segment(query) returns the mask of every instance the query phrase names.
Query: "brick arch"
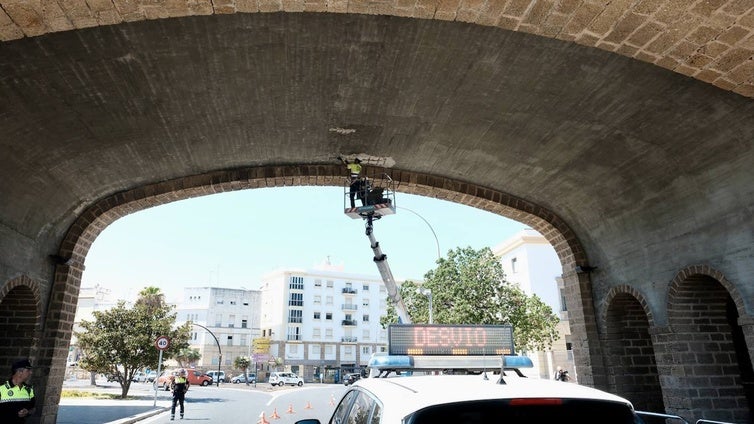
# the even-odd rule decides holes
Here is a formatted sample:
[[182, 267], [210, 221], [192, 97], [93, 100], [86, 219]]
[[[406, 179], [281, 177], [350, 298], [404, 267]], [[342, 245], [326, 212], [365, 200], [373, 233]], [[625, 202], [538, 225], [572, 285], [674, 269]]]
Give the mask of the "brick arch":
[[30, 357], [35, 365], [37, 353], [33, 348], [38, 345], [35, 341], [21, 335], [32, 335], [35, 339], [39, 333], [42, 314], [41, 293], [40, 285], [35, 281], [25, 276], [21, 276], [11, 280], [0, 288], [0, 316], [4, 318], [0, 328], [0, 343], [3, 347], [0, 357], [0, 370], [9, 370], [13, 361], [19, 358]]
[[[247, 168], [220, 171], [156, 183], [113, 195], [97, 202], [80, 215], [67, 234], [58, 253], [75, 266], [81, 267], [87, 252], [98, 235], [110, 224], [122, 217], [147, 208], [185, 199], [230, 191], [259, 188], [303, 186], [342, 186], [345, 180], [342, 166], [330, 165], [304, 165], [300, 166], [278, 166]], [[588, 260], [579, 240], [567, 224], [554, 213], [544, 208], [508, 194], [466, 182], [424, 174], [394, 169], [389, 172], [396, 185], [396, 191], [441, 199], [477, 208], [521, 222], [540, 232], [553, 246], [560, 260], [564, 270], [572, 270], [579, 265], [587, 265]]]
[[644, 295], [634, 287], [626, 284], [621, 284], [613, 287], [608, 291], [601, 303], [599, 309], [601, 312], [598, 322], [602, 328], [606, 328], [606, 324], [608, 320], [608, 311], [610, 307], [614, 302], [616, 297], [622, 295], [629, 295], [640, 305], [645, 315], [650, 326], [655, 326], [654, 315]]
[[376, 3], [354, 1], [332, 2], [235, 1], [185, 0], [172, 1], [168, 3], [143, 0], [114, 0], [110, 2], [98, 2], [97, 6], [49, 2], [0, 2], [0, 41], [6, 41], [63, 31], [140, 21], [191, 16], [276, 12], [352, 13], [453, 21], [489, 26], [572, 42], [604, 50], [653, 64], [748, 97], [754, 97], [754, 81], [752, 70], [754, 23], [751, 7], [746, 1], [733, 0], [714, 2], [570, 2], [495, 0], [484, 2], [463, 2], [459, 0], [407, 3], [396, 0]]
[[602, 303], [599, 323], [604, 330], [601, 335], [602, 345], [609, 354], [605, 355], [609, 391], [629, 399], [637, 410], [652, 411], [661, 411], [665, 409], [651, 330], [654, 326], [654, 318], [645, 297], [633, 287], [626, 285], [618, 285], [611, 289]]
[[[753, 412], [747, 405], [747, 396], [744, 387], [742, 370], [751, 365], [751, 357], [747, 350], [739, 321], [744, 314], [745, 305], [734, 285], [727, 281], [722, 273], [707, 265], [695, 265], [682, 269], [670, 283], [667, 304], [669, 329], [666, 352], [672, 358], [667, 362], [676, 364], [672, 382], [680, 395], [678, 403], [669, 406], [670, 412], [681, 416], [733, 422], [750, 422]], [[709, 409], [708, 398], [714, 398], [720, 404], [729, 407]]]
[[736, 306], [739, 316], [754, 315], [754, 313], [747, 310], [754, 309], [754, 305], [746, 303], [746, 299], [742, 296], [736, 286], [728, 280], [723, 273], [716, 269], [707, 265], [693, 265], [680, 270], [670, 282], [668, 297], [669, 304], [674, 296], [678, 296], [678, 291], [682, 285], [690, 279], [696, 276], [706, 276], [718, 282], [728, 293]]
[[[45, 338], [56, 341], [55, 346], [67, 346], [71, 328], [86, 255], [97, 236], [110, 224], [122, 217], [144, 209], [180, 200], [231, 191], [259, 188], [303, 186], [343, 186], [347, 180], [343, 166], [329, 165], [269, 166], [224, 170], [155, 183], [112, 195], [96, 202], [80, 214], [63, 239], [58, 255], [62, 259], [56, 270], [52, 298], [47, 312], [57, 319], [47, 320], [44, 334]], [[575, 266], [588, 264], [586, 254], [576, 235], [560, 217], [545, 208], [507, 194], [467, 182], [402, 170], [391, 169], [390, 174], [396, 185], [396, 191], [441, 199], [477, 208], [501, 215], [528, 225], [542, 234], [553, 246], [566, 272], [564, 278], [569, 295], [570, 312], [584, 320], [593, 321], [590, 281], [583, 276], [577, 277]], [[591, 330], [595, 325], [588, 324], [572, 329], [572, 337], [588, 351], [580, 361], [583, 367], [580, 371], [580, 378], [592, 380], [591, 353], [600, 351], [596, 345], [596, 335]], [[47, 385], [46, 401], [42, 415], [44, 419], [56, 415], [64, 374], [53, 369]], [[56, 348], [45, 358], [51, 363], [64, 364], [66, 351]]]

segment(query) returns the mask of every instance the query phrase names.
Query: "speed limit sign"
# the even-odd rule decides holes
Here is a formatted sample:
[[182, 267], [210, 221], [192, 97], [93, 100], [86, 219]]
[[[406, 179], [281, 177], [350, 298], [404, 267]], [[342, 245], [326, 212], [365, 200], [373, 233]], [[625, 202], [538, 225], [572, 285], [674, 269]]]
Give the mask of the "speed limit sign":
[[155, 346], [158, 350], [163, 351], [169, 348], [170, 344], [170, 338], [166, 336], [159, 336], [155, 341]]

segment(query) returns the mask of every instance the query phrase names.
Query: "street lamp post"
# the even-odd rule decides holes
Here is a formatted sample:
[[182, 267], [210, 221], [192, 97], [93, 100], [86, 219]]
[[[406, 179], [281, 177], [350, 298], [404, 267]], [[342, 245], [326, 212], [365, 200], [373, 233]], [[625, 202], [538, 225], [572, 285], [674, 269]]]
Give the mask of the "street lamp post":
[[429, 314], [429, 324], [433, 324], [433, 313], [432, 294], [432, 290], [427, 288], [420, 288], [416, 290], [420, 294], [428, 297], [429, 307], [428, 306]]
[[220, 374], [222, 363], [222, 352], [221, 347], [219, 341], [212, 331], [210, 330], [206, 327], [202, 325], [191, 322], [191, 324], [202, 328], [206, 330], [214, 339], [217, 345], [219, 353], [219, 358], [217, 378], [217, 386], [219, 389], [220, 378]]

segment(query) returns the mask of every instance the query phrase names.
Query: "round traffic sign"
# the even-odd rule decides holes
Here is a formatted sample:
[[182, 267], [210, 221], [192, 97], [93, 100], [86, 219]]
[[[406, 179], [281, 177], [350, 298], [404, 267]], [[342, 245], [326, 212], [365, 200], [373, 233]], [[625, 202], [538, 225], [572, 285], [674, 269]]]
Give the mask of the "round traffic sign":
[[166, 336], [159, 336], [155, 341], [155, 347], [159, 350], [165, 350], [169, 348], [170, 344], [170, 338]]

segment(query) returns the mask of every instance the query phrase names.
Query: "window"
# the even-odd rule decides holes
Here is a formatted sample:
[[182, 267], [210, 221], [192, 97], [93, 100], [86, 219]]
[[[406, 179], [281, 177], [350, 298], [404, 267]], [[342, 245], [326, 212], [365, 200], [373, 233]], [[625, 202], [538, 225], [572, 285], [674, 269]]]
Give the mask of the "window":
[[314, 312], [313, 315], [313, 319], [318, 320], [322, 319], [321, 318], [321, 312]]
[[322, 284], [322, 280], [320, 279], [316, 279], [314, 283], [314, 287], [318, 287], [321, 288]]
[[370, 340], [370, 332], [367, 328], [366, 330], [363, 330], [362, 337], [363, 340]]
[[361, 351], [362, 355], [366, 355], [367, 356], [371, 354], [371, 348], [368, 346], [362, 346]]
[[332, 339], [333, 337], [333, 330], [331, 329], [326, 329], [325, 334], [326, 339]]
[[247, 317], [243, 317], [241, 321], [241, 328], [247, 328], [248, 324], [248, 320]]
[[517, 258], [512, 258], [511, 261], [511, 272], [513, 273], [517, 273]]
[[369, 285], [365, 283], [364, 283], [362, 287], [362, 290], [365, 291], [369, 291]]
[[365, 322], [369, 322], [369, 316], [368, 314], [364, 314], [362, 317], [362, 321]]
[[289, 306], [303, 306], [303, 293], [290, 293], [289, 298]]
[[321, 296], [319, 295], [315, 295], [313, 300], [314, 304], [318, 305], [321, 304]]
[[247, 346], [248, 344], [247, 336], [245, 335], [241, 335], [240, 338], [240, 346]]
[[328, 312], [329, 313], [326, 313], [325, 319], [328, 320], [332, 320], [332, 313]]
[[362, 304], [364, 307], [369, 307], [369, 303], [370, 303], [368, 298], [364, 298], [366, 299], [363, 299]]
[[[301, 340], [300, 327], [288, 327], [288, 333], [287, 340], [292, 341], [296, 341]], [[288, 345], [289, 347], [289, 352], [294, 352], [293, 348], [291, 347], [295, 345]]]
[[[319, 328], [314, 328], [312, 334], [313, 338], [320, 339], [321, 337], [321, 329]], [[314, 345], [317, 346], [319, 345]]]
[[333, 282], [332, 280], [328, 280], [326, 283], [326, 287], [329, 288], [333, 288]]
[[303, 290], [304, 288], [304, 281], [303, 277], [297, 276], [291, 276], [289, 282], [289, 289], [298, 290]]
[[232, 346], [233, 344], [233, 337], [234, 336], [230, 335], [228, 336], [227, 337], [227, 341], [226, 345], [228, 346]]
[[233, 328], [235, 325], [235, 315], [231, 314], [228, 318], [228, 326], [229, 328]]
[[216, 314], [215, 326], [217, 327], [221, 327], [222, 325], [222, 314]]
[[288, 322], [291, 323], [302, 323], [303, 321], [303, 311], [301, 310], [289, 310]]
[[216, 303], [219, 305], [220, 305], [224, 304], [224, 300], [221, 299], [217, 299]]
[[231, 300], [230, 303], [230, 305], [235, 305], [238, 303], [235, 301]]
[[333, 296], [327, 296], [326, 299], [326, 305], [332, 305], [333, 303]]

